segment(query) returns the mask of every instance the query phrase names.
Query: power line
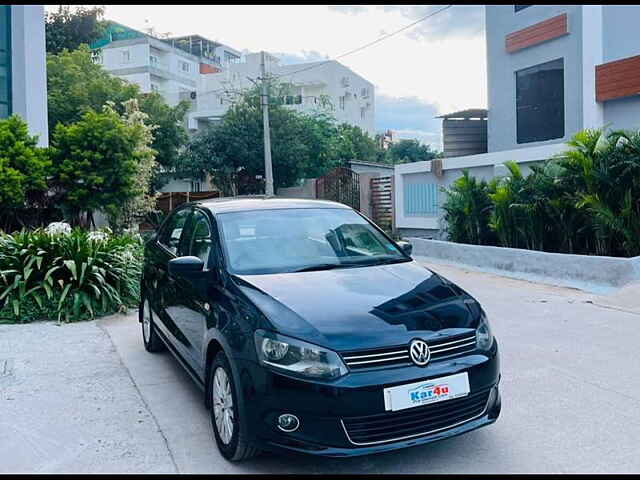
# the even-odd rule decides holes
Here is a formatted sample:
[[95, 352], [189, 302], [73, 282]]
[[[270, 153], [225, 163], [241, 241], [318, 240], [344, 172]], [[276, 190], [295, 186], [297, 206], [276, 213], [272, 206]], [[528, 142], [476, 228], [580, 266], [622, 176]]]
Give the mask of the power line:
[[273, 76], [277, 78], [296, 75], [295, 74], [319, 67], [328, 63], [365, 49], [404, 31], [416, 25], [421, 22], [430, 18], [448, 9], [454, 5], [450, 4], [436, 11], [426, 15], [411, 23], [395, 31], [385, 35], [373, 41], [354, 49], [337, 56], [333, 58], [290, 73], [277, 75]]

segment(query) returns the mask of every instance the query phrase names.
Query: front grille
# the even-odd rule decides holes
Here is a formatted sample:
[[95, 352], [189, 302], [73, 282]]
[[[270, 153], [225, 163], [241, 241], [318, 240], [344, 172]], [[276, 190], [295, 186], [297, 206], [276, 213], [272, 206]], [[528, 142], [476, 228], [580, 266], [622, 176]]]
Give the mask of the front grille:
[[[354, 370], [410, 364], [408, 344], [398, 346], [346, 352], [341, 352], [342, 358], [349, 369]], [[431, 359], [435, 360], [460, 354], [469, 352], [475, 349], [476, 337], [474, 332], [431, 341], [427, 341], [431, 354]]]
[[461, 398], [447, 400], [433, 404], [399, 411], [366, 416], [342, 418], [342, 424], [348, 439], [352, 444], [362, 446], [403, 440], [428, 435], [460, 425], [483, 415], [486, 410], [491, 389], [486, 389]]

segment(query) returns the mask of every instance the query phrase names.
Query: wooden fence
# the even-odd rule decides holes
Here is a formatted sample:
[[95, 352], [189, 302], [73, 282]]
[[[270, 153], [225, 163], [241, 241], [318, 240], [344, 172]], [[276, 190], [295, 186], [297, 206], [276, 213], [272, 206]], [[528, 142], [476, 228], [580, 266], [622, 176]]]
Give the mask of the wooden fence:
[[386, 177], [377, 177], [370, 180], [371, 203], [372, 213], [372, 220], [381, 228], [390, 233], [393, 231], [393, 178], [390, 176]]
[[359, 174], [350, 169], [345, 167], [337, 167], [316, 180], [316, 198], [328, 200], [346, 204], [357, 210], [360, 210], [360, 193]]
[[[156, 199], [156, 209], [161, 213], [155, 216], [154, 222], [159, 222], [174, 209], [185, 202], [196, 201], [207, 199], [220, 197], [220, 191], [204, 191], [202, 192], [166, 192], [159, 195]], [[138, 228], [142, 231], [148, 231], [153, 230], [157, 227], [148, 222], [141, 222]]]

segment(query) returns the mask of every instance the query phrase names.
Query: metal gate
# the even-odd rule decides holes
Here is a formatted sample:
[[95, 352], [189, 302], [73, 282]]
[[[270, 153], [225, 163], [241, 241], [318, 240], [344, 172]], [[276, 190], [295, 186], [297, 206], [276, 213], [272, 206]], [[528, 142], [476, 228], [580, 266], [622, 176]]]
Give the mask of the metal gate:
[[393, 189], [392, 176], [387, 177], [382, 177], [372, 178], [370, 181], [372, 219], [378, 226], [390, 234], [393, 230]]
[[348, 205], [357, 210], [360, 210], [360, 190], [359, 175], [350, 169], [345, 167], [337, 167], [322, 177], [319, 177], [316, 182], [316, 198], [334, 201]]

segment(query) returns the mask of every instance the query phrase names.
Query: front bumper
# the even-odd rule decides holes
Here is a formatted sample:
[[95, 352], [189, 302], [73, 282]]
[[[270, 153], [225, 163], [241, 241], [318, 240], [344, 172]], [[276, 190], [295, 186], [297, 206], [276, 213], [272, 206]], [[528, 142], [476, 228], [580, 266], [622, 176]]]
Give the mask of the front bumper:
[[[500, 412], [501, 402], [498, 386], [500, 377], [497, 341], [490, 353], [475, 353], [460, 357], [434, 362], [424, 368], [411, 366], [364, 372], [353, 372], [330, 384], [296, 379], [271, 371], [253, 362], [237, 360], [241, 373], [243, 398], [252, 440], [260, 448], [270, 450], [285, 450], [325, 456], [339, 457], [363, 455], [424, 444], [458, 435], [495, 422]], [[465, 372], [469, 374], [470, 396], [487, 391], [486, 403], [483, 409], [473, 416], [406, 438], [391, 435], [388, 439], [365, 445], [357, 444], [349, 437], [343, 419], [385, 414], [383, 388]], [[300, 429], [291, 433], [285, 433], [276, 428], [276, 418], [283, 413], [292, 413], [300, 419]], [[432, 405], [445, 405], [447, 401]]]

